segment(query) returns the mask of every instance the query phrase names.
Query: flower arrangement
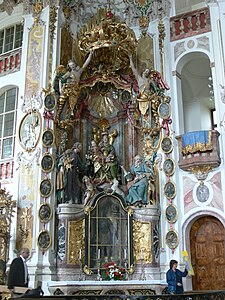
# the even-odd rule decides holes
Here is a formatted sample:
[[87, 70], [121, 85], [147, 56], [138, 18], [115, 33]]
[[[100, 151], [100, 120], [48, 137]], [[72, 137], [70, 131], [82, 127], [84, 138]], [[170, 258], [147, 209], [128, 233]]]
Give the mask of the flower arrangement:
[[125, 269], [121, 267], [117, 267], [115, 263], [112, 260], [109, 264], [107, 261], [104, 265], [105, 269], [105, 271], [103, 275], [103, 280], [124, 280], [123, 274], [125, 273]]

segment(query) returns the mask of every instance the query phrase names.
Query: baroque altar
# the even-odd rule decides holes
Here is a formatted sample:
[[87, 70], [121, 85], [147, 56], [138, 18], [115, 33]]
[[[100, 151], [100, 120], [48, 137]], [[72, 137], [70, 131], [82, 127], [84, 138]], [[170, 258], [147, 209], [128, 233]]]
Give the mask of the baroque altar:
[[[48, 127], [45, 129], [42, 140], [47, 152], [43, 157], [43, 173], [48, 167], [49, 150], [55, 142], [56, 146], [56, 165], [55, 194], [57, 222], [57, 280], [77, 280], [81, 273], [89, 280], [94, 280], [103, 269], [106, 262], [112, 262], [125, 268], [125, 273], [131, 280], [137, 280], [144, 274], [144, 279], [160, 280], [159, 256], [160, 252], [160, 219], [159, 174], [161, 157], [158, 152], [162, 138], [162, 130], [167, 124], [169, 102], [171, 98], [164, 94], [169, 88], [158, 71], [154, 70], [154, 58], [145, 60], [148, 55], [148, 47], [141, 52], [133, 30], [115, 16], [108, 10], [100, 9], [96, 15], [84, 26], [73, 40], [74, 50], [70, 59], [62, 55], [61, 64], [56, 68], [53, 87], [45, 90], [45, 117], [48, 123], [54, 119], [54, 130]], [[41, 181], [40, 191], [42, 198], [48, 198], [53, 192], [52, 182], [47, 177]], [[46, 235], [38, 240], [39, 247], [44, 251], [48, 249], [50, 239], [45, 231]], [[144, 30], [142, 40], [151, 41]], [[54, 100], [58, 104], [53, 117]], [[101, 281], [101, 275], [97, 279]]]

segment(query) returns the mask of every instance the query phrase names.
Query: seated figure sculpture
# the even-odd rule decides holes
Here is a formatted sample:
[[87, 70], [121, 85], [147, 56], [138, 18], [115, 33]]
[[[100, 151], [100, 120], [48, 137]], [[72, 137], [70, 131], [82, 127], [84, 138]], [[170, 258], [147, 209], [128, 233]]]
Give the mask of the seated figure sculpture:
[[153, 179], [154, 177], [154, 173], [152, 169], [148, 167], [146, 163], [144, 161], [141, 156], [137, 155], [134, 159], [134, 163], [131, 167], [129, 172], [125, 174], [125, 177], [128, 182], [127, 186], [128, 192], [126, 196], [126, 202], [130, 205], [140, 206], [149, 204], [148, 203], [148, 191], [149, 179]]

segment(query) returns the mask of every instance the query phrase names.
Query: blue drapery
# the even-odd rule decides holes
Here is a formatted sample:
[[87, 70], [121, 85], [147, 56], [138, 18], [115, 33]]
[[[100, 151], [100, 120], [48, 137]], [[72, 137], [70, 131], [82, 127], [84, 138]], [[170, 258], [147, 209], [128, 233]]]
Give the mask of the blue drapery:
[[182, 153], [185, 154], [200, 152], [203, 152], [212, 150], [212, 131], [210, 130], [203, 130], [205, 131], [201, 131], [189, 132], [182, 135]]

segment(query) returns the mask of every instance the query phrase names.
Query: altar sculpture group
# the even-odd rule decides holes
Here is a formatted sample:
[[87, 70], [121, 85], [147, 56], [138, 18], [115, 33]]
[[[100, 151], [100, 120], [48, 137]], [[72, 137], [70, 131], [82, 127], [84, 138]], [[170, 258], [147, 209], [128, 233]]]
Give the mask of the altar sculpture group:
[[[119, 160], [113, 145], [113, 139], [107, 128], [100, 128], [100, 140], [96, 139], [94, 134], [84, 161], [80, 157], [82, 146], [79, 142], [75, 143], [72, 148], [67, 150], [58, 158], [57, 173], [57, 182], [56, 186], [58, 203], [88, 204], [90, 200], [96, 192], [107, 190], [114, 192], [124, 197], [128, 205], [142, 206], [148, 204], [150, 193], [154, 193], [154, 189], [150, 190], [154, 184], [148, 184], [154, 181], [154, 162], [146, 161], [139, 155], [135, 155], [133, 164], [128, 172], [119, 164]], [[156, 124], [158, 122], [156, 117], [158, 106], [148, 95], [155, 93], [157, 89], [168, 89], [168, 87], [161, 77], [160, 73], [147, 69], [140, 75], [135, 68], [132, 59], [132, 55], [129, 55], [130, 65], [139, 88], [137, 92], [137, 99], [139, 102], [139, 109], [144, 116], [150, 106]], [[62, 103], [66, 103], [66, 98], [63, 93], [64, 90], [69, 83], [75, 86], [75, 91], [72, 96], [67, 94], [68, 104], [70, 108], [70, 113], [72, 117], [79, 97], [81, 75], [90, 62], [93, 54], [92, 50], [81, 68], [76, 65], [74, 61], [69, 61], [67, 73], [62, 67], [58, 73], [54, 81], [54, 90], [58, 93]], [[61, 105], [57, 112], [59, 118], [63, 108]], [[124, 184], [124, 178], [126, 181], [126, 187]], [[155, 125], [159, 128], [159, 123]]]
[[[104, 190], [110, 191], [118, 194], [125, 198], [127, 204], [132, 205], [140, 206], [148, 204], [149, 188], [149, 180], [154, 180], [154, 173], [152, 167], [138, 155], [134, 157], [134, 163], [131, 167], [130, 172], [126, 171], [123, 166], [120, 166], [114, 146], [109, 143], [109, 132], [105, 130], [102, 134], [102, 138], [98, 144], [95, 140], [92, 140], [84, 163], [79, 155], [83, 146], [79, 142], [75, 143], [72, 149], [68, 149], [59, 159], [58, 163], [57, 182], [57, 195], [58, 203], [84, 204], [88, 204], [92, 196], [94, 196], [95, 192], [100, 192]], [[121, 175], [125, 178], [127, 182], [126, 190], [125, 192], [118, 182], [122, 182]]]

